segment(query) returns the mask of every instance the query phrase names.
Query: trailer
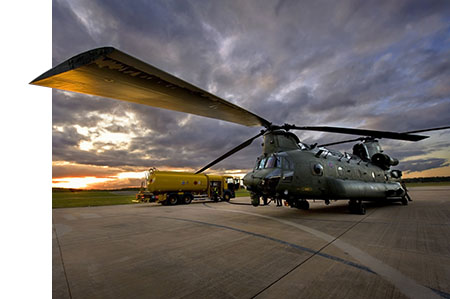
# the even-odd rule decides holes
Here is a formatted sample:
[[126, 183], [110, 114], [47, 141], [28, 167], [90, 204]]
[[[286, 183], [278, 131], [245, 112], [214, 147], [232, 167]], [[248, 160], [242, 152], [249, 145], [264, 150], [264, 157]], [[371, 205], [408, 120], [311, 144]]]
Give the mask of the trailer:
[[156, 202], [165, 205], [190, 204], [193, 200], [206, 199], [211, 199], [214, 201], [222, 200], [227, 201], [235, 197], [235, 191], [240, 187], [240, 179], [230, 176], [220, 175], [198, 174], [186, 172], [160, 171], [152, 167], [146, 174], [145, 180], [141, 184], [141, 190], [136, 196], [136, 200], [140, 202]]

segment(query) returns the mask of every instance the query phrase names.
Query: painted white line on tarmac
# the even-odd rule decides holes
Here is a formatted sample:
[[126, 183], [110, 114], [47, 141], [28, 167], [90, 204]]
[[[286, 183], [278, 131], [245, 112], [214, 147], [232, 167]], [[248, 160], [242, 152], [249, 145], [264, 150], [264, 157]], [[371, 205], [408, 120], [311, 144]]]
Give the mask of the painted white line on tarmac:
[[290, 226], [298, 228], [332, 244], [345, 252], [373, 271], [398, 288], [402, 293], [410, 298], [441, 298], [431, 290], [419, 284], [414, 280], [406, 276], [397, 270], [375, 258], [363, 251], [357, 248], [352, 245], [325, 233], [309, 227], [286, 220], [279, 219], [274, 217], [248, 212], [233, 210], [213, 208], [216, 210], [221, 211], [245, 214], [268, 219]]

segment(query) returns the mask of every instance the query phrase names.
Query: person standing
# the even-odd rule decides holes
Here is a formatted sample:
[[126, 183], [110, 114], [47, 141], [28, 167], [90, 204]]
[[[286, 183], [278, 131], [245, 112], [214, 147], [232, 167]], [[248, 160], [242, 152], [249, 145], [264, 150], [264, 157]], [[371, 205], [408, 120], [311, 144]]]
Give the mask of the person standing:
[[277, 202], [276, 206], [278, 207], [282, 206], [282, 199], [278, 197], [276, 199], [276, 204]]

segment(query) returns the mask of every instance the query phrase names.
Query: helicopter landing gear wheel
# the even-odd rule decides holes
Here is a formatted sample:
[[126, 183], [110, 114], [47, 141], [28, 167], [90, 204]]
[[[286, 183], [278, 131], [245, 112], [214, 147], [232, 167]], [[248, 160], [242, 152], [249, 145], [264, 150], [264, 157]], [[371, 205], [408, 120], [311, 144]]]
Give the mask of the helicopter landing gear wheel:
[[298, 209], [307, 210], [309, 209], [309, 202], [306, 200], [300, 200], [302, 201], [298, 201], [296, 206]]
[[260, 198], [258, 194], [251, 192], [253, 193], [250, 193], [251, 200], [251, 204], [255, 207], [259, 206], [260, 202]]
[[361, 201], [362, 200], [355, 201], [357, 200], [350, 200], [349, 203], [349, 209], [350, 213], [354, 214], [365, 215], [366, 211], [365, 206]]

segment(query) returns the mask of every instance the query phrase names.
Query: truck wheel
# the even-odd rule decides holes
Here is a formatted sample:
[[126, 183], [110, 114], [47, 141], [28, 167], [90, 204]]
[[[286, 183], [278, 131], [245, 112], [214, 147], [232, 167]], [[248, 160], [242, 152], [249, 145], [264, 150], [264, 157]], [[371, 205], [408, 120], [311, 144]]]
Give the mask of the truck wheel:
[[227, 202], [229, 201], [231, 197], [230, 193], [226, 192], [224, 195], [223, 200]]
[[171, 195], [168, 199], [168, 203], [171, 205], [176, 205], [178, 203], [178, 199], [176, 195]]
[[190, 204], [192, 201], [192, 196], [190, 195], [185, 195], [183, 199], [184, 204]]

